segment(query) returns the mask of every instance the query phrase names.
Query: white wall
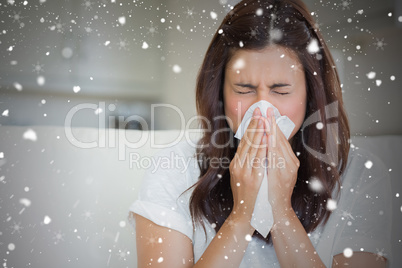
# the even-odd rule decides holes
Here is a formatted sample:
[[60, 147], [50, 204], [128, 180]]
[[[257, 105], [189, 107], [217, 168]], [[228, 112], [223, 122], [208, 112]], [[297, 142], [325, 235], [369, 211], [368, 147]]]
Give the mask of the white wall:
[[[370, 0], [348, 1], [352, 4], [347, 9], [340, 6], [334, 7], [333, 3], [321, 4], [317, 1], [312, 5], [318, 14], [318, 22], [322, 23], [321, 28], [330, 47], [341, 52], [343, 66], [339, 66], [341, 71], [344, 75], [342, 79], [344, 92], [343, 97], [348, 114], [353, 135], [402, 134], [402, 121], [399, 116], [402, 112], [402, 106], [398, 103], [402, 102], [402, 71], [400, 64], [402, 57], [402, 32], [401, 23], [398, 19], [402, 21], [402, 13], [398, 8], [399, 0], [388, 0], [384, 1]], [[374, 79], [369, 79], [367, 74], [374, 71], [376, 75]], [[386, 44], [383, 47], [379, 46], [381, 41]], [[381, 84], [377, 86], [376, 80], [380, 80]], [[391, 80], [392, 75], [396, 80]]]
[[[116, 105], [115, 111], [103, 111], [116, 116], [143, 115], [149, 120], [151, 103], [161, 101], [162, 66], [161, 62], [164, 33], [151, 33], [152, 21], [157, 21], [166, 8], [163, 1], [153, 1], [148, 4], [143, 4], [126, 1], [120, 2], [112, 1], [40, 1], [44, 3], [30, 1], [25, 4], [21, 1], [3, 1], [0, 6], [3, 21], [0, 36], [0, 110], [2, 115], [6, 110], [9, 116], [0, 116], [0, 124], [25, 125], [63, 125], [67, 114], [74, 105], [88, 103], [97, 104], [101, 101]], [[96, 127], [92, 113], [78, 113], [75, 125]], [[73, 92], [76, 86], [80, 87], [79, 91]], [[46, 100], [46, 104], [41, 104], [41, 100]], [[48, 116], [42, 116], [45, 110]], [[144, 47], [145, 41], [149, 47]], [[45, 81], [40, 83], [38, 79]]]
[[[226, 12], [223, 6], [217, 1], [190, 1], [186, 2], [177, 0], [170, 0], [168, 8], [178, 15], [172, 21], [172, 26], [176, 30], [170, 31], [166, 38], [166, 43], [169, 47], [169, 53], [166, 59], [169, 64], [165, 79], [163, 101], [179, 107], [187, 121], [192, 117], [196, 115], [195, 98], [195, 87], [197, 74], [207, 48], [213, 36], [224, 16]], [[180, 128], [181, 124], [179, 114], [171, 109], [166, 109], [165, 120], [163, 120], [163, 128], [171, 129], [176, 128]], [[183, 71], [176, 75], [171, 69], [175, 64], [179, 65]], [[211, 12], [215, 12], [218, 16], [216, 20], [211, 18]], [[190, 10], [193, 14], [187, 14]], [[180, 31], [176, 29], [180, 25]]]

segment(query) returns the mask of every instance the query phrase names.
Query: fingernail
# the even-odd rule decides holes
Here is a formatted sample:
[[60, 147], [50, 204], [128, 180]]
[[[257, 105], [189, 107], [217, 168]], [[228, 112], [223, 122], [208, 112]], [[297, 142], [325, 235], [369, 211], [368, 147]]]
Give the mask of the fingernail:
[[259, 108], [258, 107], [254, 110], [253, 115], [255, 116], [259, 114]]
[[272, 123], [271, 121], [271, 117], [268, 112], [267, 117], [268, 125]]
[[272, 108], [268, 108], [268, 116], [271, 117], [272, 115], [273, 109]]

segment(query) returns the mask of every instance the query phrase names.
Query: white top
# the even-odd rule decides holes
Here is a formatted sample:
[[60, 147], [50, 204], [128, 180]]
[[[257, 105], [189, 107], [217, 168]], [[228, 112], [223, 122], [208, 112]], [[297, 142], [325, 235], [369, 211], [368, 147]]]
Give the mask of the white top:
[[[320, 226], [308, 235], [321, 259], [327, 267], [331, 267], [333, 256], [343, 252], [347, 248], [357, 251], [371, 252], [390, 259], [391, 251], [390, 241], [391, 237], [391, 190], [388, 172], [378, 158], [364, 150], [355, 148], [350, 150], [348, 164], [343, 177], [340, 198], [337, 203], [337, 207], [332, 213], [326, 225]], [[204, 231], [201, 226], [193, 230], [189, 207], [189, 199], [193, 190], [185, 192], [190, 186], [197, 182], [200, 172], [195, 156], [195, 149], [185, 141], [175, 146], [160, 151], [154, 157], [156, 165], [148, 169], [143, 179], [138, 198], [130, 207], [130, 211], [140, 215], [159, 225], [173, 229], [182, 233], [192, 239], [195, 262], [197, 262], [215, 235], [215, 231], [210, 225], [206, 223], [207, 237], [205, 237]], [[280, 267], [273, 247], [258, 239], [252, 239], [248, 246], [240, 267]]]

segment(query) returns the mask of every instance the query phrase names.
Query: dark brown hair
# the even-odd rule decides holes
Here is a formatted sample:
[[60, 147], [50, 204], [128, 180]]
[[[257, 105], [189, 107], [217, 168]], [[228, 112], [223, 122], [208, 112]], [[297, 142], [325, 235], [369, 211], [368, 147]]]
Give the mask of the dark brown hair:
[[[325, 224], [331, 214], [326, 208], [327, 199], [332, 198], [333, 189], [340, 186], [340, 177], [345, 169], [348, 157], [350, 132], [347, 118], [343, 106], [340, 83], [333, 59], [312, 17], [301, 0], [244, 0], [239, 3], [226, 16], [212, 39], [199, 72], [196, 87], [196, 101], [198, 114], [210, 121], [201, 121], [201, 127], [206, 130], [199, 142], [201, 146], [197, 152], [201, 173], [190, 200], [190, 210], [194, 224], [199, 223], [205, 228], [205, 219], [218, 231], [229, 215], [233, 206], [233, 201], [228, 166], [210, 165], [209, 159], [226, 158], [233, 159], [239, 142], [233, 138], [234, 133], [230, 129], [224, 116], [223, 97], [223, 86], [226, 65], [235, 51], [240, 49], [253, 50], [261, 50], [270, 45], [277, 45], [290, 49], [296, 53], [304, 69], [306, 81], [307, 101], [305, 120], [313, 114], [325, 126], [321, 129], [316, 129], [315, 124], [305, 125], [296, 133], [291, 142], [293, 150], [298, 156], [300, 163], [297, 180], [292, 196], [292, 206], [306, 231], [311, 232], [321, 223]], [[322, 183], [324, 190], [318, 193], [309, 189], [308, 182], [315, 177]], [[337, 106], [336, 114], [331, 118], [336, 120], [336, 128], [329, 127], [329, 120], [325, 120], [331, 112], [328, 108], [330, 104]], [[311, 154], [311, 150], [335, 158], [331, 163]], [[315, 39], [320, 51], [309, 52], [307, 47]], [[269, 234], [266, 242], [271, 242]], [[255, 236], [262, 238], [256, 231]]]

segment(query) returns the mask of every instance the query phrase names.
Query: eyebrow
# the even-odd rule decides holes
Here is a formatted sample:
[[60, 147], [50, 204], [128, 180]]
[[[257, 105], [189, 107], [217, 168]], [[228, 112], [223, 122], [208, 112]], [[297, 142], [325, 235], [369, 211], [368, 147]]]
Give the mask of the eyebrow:
[[[280, 83], [275, 83], [268, 87], [271, 89], [282, 87], [291, 86], [290, 84]], [[237, 83], [234, 85], [246, 88], [257, 89], [257, 86], [251, 84], [247, 84]]]
[[247, 84], [237, 83], [234, 85], [246, 88], [257, 89], [257, 88], [258, 87], [251, 84]]

